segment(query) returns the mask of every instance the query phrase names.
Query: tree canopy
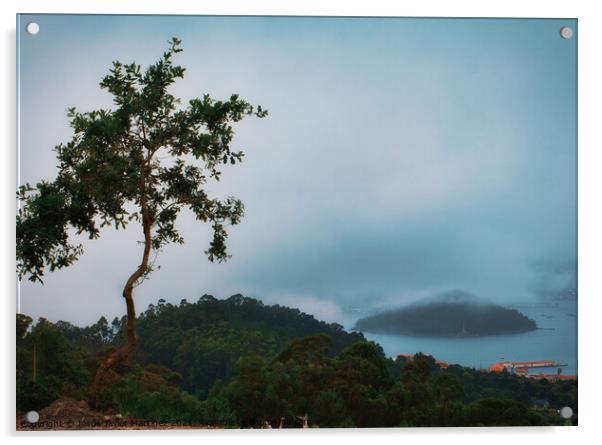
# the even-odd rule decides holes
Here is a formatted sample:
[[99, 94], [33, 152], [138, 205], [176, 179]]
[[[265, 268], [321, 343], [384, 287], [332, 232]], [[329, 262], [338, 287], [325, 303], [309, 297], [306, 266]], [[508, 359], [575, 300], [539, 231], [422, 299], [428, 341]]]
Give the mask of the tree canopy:
[[206, 253], [210, 261], [224, 261], [229, 256], [226, 250], [227, 226], [239, 224], [244, 212], [243, 202], [231, 196], [224, 199], [211, 198], [204, 188], [209, 179], [219, 180], [223, 165], [240, 163], [244, 152], [230, 149], [234, 134], [233, 124], [250, 115], [265, 117], [268, 112], [260, 107], [254, 107], [234, 94], [226, 101], [213, 100], [208, 94], [190, 100], [185, 107], [169, 90], [170, 86], [184, 75], [185, 69], [173, 62], [174, 56], [182, 51], [179, 39], [173, 37], [168, 48], [159, 60], [144, 70], [137, 63], [123, 64], [117, 60], [99, 85], [113, 96], [114, 108], [82, 112], [70, 107], [68, 114], [74, 134], [70, 142], [55, 146], [59, 173], [54, 181], [41, 181], [34, 187], [27, 183], [18, 189], [17, 195], [22, 205], [17, 214], [16, 239], [17, 270], [19, 277], [41, 282], [47, 267], [52, 271], [69, 266], [83, 253], [83, 246], [70, 241], [69, 232], [73, 229], [79, 234], [85, 233], [92, 239], [100, 237], [100, 227], [114, 225], [115, 229], [125, 228], [130, 221], [142, 223], [143, 251], [140, 263], [127, 280], [122, 292], [127, 308], [127, 330], [126, 343], [108, 355], [99, 366], [92, 385], [90, 401], [93, 405], [105, 377], [114, 366], [127, 360], [139, 341], [135, 326], [136, 314], [132, 290], [153, 271], [152, 251], [158, 252], [165, 244], [185, 242], [175, 225], [179, 212], [186, 207], [193, 212], [197, 220], [211, 224], [213, 236]]
[[[227, 101], [214, 100], [207, 94], [189, 101], [185, 107], [168, 89], [176, 80], [184, 77], [185, 68], [173, 63], [174, 56], [182, 51], [180, 39], [174, 38], [160, 59], [145, 70], [137, 63], [123, 64], [117, 60], [99, 85], [112, 95], [115, 108], [83, 112], [70, 107], [68, 114], [74, 135], [70, 142], [55, 146], [58, 163], [58, 173], [55, 181], [41, 181], [34, 186], [26, 184], [19, 188], [18, 197], [22, 204], [17, 216], [17, 269], [19, 277], [41, 282], [46, 266], [52, 271], [71, 265], [83, 252], [82, 245], [73, 244], [69, 238], [69, 229], [73, 228], [78, 234], [85, 233], [92, 239], [99, 237], [101, 227], [109, 225], [123, 229], [131, 221], [142, 221], [146, 243], [153, 249], [159, 249], [166, 244], [184, 242], [174, 224], [182, 207], [191, 209], [198, 220], [211, 223], [213, 238], [206, 252], [210, 261], [224, 261], [228, 256], [226, 249], [226, 226], [239, 224], [244, 211], [243, 203], [232, 196], [222, 200], [209, 197], [203, 187], [209, 179], [220, 180], [222, 165], [240, 163], [244, 152], [230, 149], [234, 133], [232, 124], [249, 115], [264, 117], [268, 112], [260, 107], [254, 107], [234, 93]], [[147, 264], [138, 280], [153, 269]]]
[[[481, 371], [454, 365], [442, 369], [432, 356], [419, 354], [394, 360], [385, 356], [381, 347], [355, 332], [347, 332], [339, 325], [321, 322], [295, 309], [264, 305], [260, 301], [236, 295], [224, 300], [205, 295], [195, 302], [182, 301], [178, 306], [161, 300], [147, 309], [139, 320], [140, 344], [130, 362], [116, 368], [100, 397], [99, 408], [137, 419], [259, 428], [267, 421], [276, 428], [284, 418], [284, 427], [301, 427], [300, 417], [308, 415], [310, 426], [340, 427], [532, 425], [576, 424], [577, 418], [566, 421], [555, 411], [564, 406], [577, 407], [577, 382], [568, 380], [552, 381], [496, 372]], [[42, 319], [30, 330], [31, 319], [23, 316], [19, 319], [17, 353], [17, 402], [20, 410], [43, 408], [60, 396], [80, 397], [85, 394], [96, 359], [121, 342], [126, 323], [117, 321], [109, 326], [105, 318], [84, 328], [60, 321], [54, 325]], [[37, 380], [32, 380], [32, 359], [34, 344], [39, 358]], [[549, 410], [536, 409], [535, 402], [541, 398], [549, 402]]]

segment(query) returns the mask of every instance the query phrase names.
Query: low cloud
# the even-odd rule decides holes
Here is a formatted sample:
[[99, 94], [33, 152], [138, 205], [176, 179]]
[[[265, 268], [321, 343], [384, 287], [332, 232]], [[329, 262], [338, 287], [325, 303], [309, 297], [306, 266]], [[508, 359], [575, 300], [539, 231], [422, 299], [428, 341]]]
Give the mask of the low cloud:
[[[246, 214], [240, 226], [231, 228], [228, 246], [233, 259], [223, 264], [210, 264], [202, 253], [207, 248], [210, 230], [184, 211], [178, 223], [187, 244], [168, 247], [157, 256], [161, 269], [135, 290], [139, 311], [159, 298], [174, 302], [208, 293], [224, 297], [238, 293], [301, 309], [327, 321], [345, 320], [349, 307], [373, 308], [404, 303], [445, 290], [460, 289], [497, 302], [540, 298], [574, 285], [576, 262], [576, 183], [574, 50], [561, 39], [549, 39], [559, 28], [554, 21], [503, 21], [489, 31], [487, 42], [480, 39], [483, 24], [477, 21], [385, 20], [381, 21], [341, 19], [216, 18], [35, 16], [42, 28], [56, 30], [23, 42], [21, 49], [21, 172], [23, 183], [55, 176], [54, 144], [67, 141], [72, 134], [63, 110], [74, 104], [83, 111], [111, 105], [109, 96], [96, 87], [113, 58], [151, 63], [172, 35], [182, 36], [184, 49], [177, 61], [187, 68], [186, 77], [173, 91], [185, 100], [208, 92], [220, 99], [234, 92], [269, 109], [268, 119], [248, 119], [237, 125], [233, 147], [246, 150], [245, 162], [224, 172], [223, 182], [211, 185], [212, 194], [237, 196], [245, 202]], [[134, 225], [122, 232], [105, 231], [99, 241], [84, 241], [86, 253], [72, 268], [47, 275], [44, 286], [24, 282], [21, 287], [21, 310], [32, 315], [83, 323], [125, 313], [121, 287], [140, 260], [140, 228]], [[75, 20], [97, 24], [93, 33]], [[506, 37], [521, 32], [518, 42]]]

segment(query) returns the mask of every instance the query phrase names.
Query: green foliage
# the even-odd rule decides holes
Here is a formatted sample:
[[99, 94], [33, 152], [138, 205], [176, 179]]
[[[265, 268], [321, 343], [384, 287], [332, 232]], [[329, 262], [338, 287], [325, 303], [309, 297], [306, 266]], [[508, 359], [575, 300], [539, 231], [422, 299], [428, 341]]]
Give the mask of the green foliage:
[[194, 424], [202, 423], [205, 416], [203, 405], [197, 398], [190, 395], [179, 389], [160, 368], [143, 368], [139, 367], [105, 390], [102, 396], [102, 401], [107, 408], [111, 407], [126, 416], [134, 418], [160, 422]]
[[385, 357], [383, 349], [379, 345], [374, 342], [363, 341], [355, 343], [343, 350], [338, 358], [341, 363], [348, 363], [344, 366], [353, 366], [353, 363], [357, 363], [361, 366], [369, 366], [369, 380], [371, 385], [378, 389], [390, 387], [393, 382], [388, 369], [391, 364], [391, 360]]
[[16, 338], [19, 343], [24, 337], [32, 322], [32, 318], [24, 314], [20, 314], [18, 313], [16, 317]]
[[26, 379], [33, 379], [35, 366], [35, 374], [43, 378], [52, 376], [62, 382], [71, 382], [80, 387], [90, 382], [90, 374], [83, 364], [81, 358], [87, 356], [86, 351], [79, 349], [74, 349], [68, 340], [58, 327], [41, 317], [30, 332], [26, 334], [19, 346], [17, 357], [17, 376]]
[[326, 334], [319, 334], [314, 336], [297, 339], [295, 339], [278, 355], [277, 360], [284, 362], [291, 360], [299, 364], [307, 364], [312, 363], [318, 365], [323, 364], [327, 351], [332, 346], [332, 341]]
[[341, 396], [338, 392], [330, 390], [320, 392], [316, 396], [316, 398], [310, 410], [313, 415], [312, 420], [318, 425], [322, 427], [341, 427], [353, 424], [350, 418], [346, 416], [346, 410], [345, 403]]
[[[443, 370], [430, 355], [417, 354], [412, 358], [388, 359], [379, 345], [365, 340], [360, 334], [346, 332], [335, 325], [323, 323], [292, 309], [262, 305], [259, 301], [237, 295], [223, 301], [206, 295], [197, 302], [173, 305], [161, 300], [141, 316], [142, 346], [130, 365], [117, 367], [101, 397], [99, 407], [132, 418], [165, 422], [232, 427], [259, 427], [267, 421], [276, 428], [282, 420], [285, 427], [300, 427], [302, 416], [307, 415], [311, 426], [338, 427], [559, 425], [568, 423], [554, 411], [564, 406], [577, 407], [577, 384], [573, 381], [536, 380], [505, 373], [485, 372], [453, 365]], [[92, 326], [81, 328], [62, 322], [54, 324], [42, 319], [32, 328], [26, 316], [19, 316], [19, 332], [26, 332], [17, 344], [17, 400], [19, 409], [40, 409], [60, 395], [85, 394], [86, 370], [94, 369], [95, 354], [105, 354], [121, 335], [102, 318]], [[34, 341], [45, 364], [39, 366], [36, 383], [32, 381], [30, 358]], [[533, 410], [533, 401], [546, 398], [551, 407], [548, 411]], [[575, 425], [576, 417], [567, 422]]]
[[81, 394], [81, 390], [89, 384], [91, 376], [90, 368], [95, 366], [95, 361], [90, 352], [78, 347], [69, 341], [58, 326], [42, 318], [31, 328], [32, 318], [22, 314], [17, 314], [16, 380], [17, 388], [17, 409], [25, 411], [34, 409], [38, 410], [46, 406], [56, 399], [61, 394]]
[[488, 398], [475, 401], [468, 406], [467, 413], [467, 423], [471, 426], [506, 426], [510, 425], [517, 426], [533, 426], [542, 425], [542, 418], [532, 410], [528, 410], [526, 406], [517, 401], [513, 400], [497, 399]]
[[209, 425], [218, 425], [228, 427], [237, 427], [236, 414], [227, 396], [223, 394], [222, 388], [218, 380], [207, 398], [202, 403], [204, 415], [203, 422]]
[[386, 311], [360, 319], [356, 325], [358, 329], [367, 332], [371, 332], [449, 337], [479, 335], [492, 335], [513, 332], [523, 332], [537, 329], [537, 323], [515, 309], [507, 308], [463, 294], [457, 294], [451, 293], [426, 303], [420, 302], [397, 309]]
[[69, 225], [77, 228], [79, 232], [83, 231], [85, 223], [77, 211], [77, 204], [70, 203], [68, 194], [57, 185], [43, 181], [38, 183], [35, 189], [28, 184], [20, 187], [17, 194], [18, 198], [23, 204], [17, 213], [16, 240], [17, 271], [20, 279], [27, 275], [33, 281], [42, 281], [44, 267], [48, 266], [51, 271], [65, 267], [73, 263], [83, 251], [81, 245], [73, 245], [69, 243], [67, 229]]
[[[179, 39], [173, 38], [168, 49], [159, 60], [144, 70], [137, 63], [123, 64], [117, 60], [99, 85], [113, 96], [114, 108], [82, 112], [70, 107], [68, 114], [74, 134], [72, 140], [55, 148], [58, 162], [58, 174], [53, 182], [40, 181], [34, 188], [29, 183], [19, 188], [17, 196], [21, 204], [17, 217], [17, 270], [20, 278], [41, 281], [47, 266], [51, 271], [71, 265], [83, 252], [81, 245], [74, 245], [69, 242], [69, 227], [74, 228], [77, 233], [87, 233], [91, 239], [99, 236], [101, 227], [112, 224], [116, 229], [123, 228], [132, 220], [141, 221], [145, 232], [145, 240], [156, 250], [169, 243], [183, 243], [183, 239], [175, 226], [177, 216], [183, 207], [189, 208], [199, 221], [211, 223], [213, 238], [206, 253], [210, 261], [224, 261], [228, 256], [226, 249], [227, 225], [238, 225], [244, 213], [243, 203], [231, 196], [223, 200], [210, 198], [204, 188], [209, 179], [220, 180], [222, 165], [239, 163], [243, 157], [243, 151], [233, 151], [230, 147], [234, 134], [233, 124], [250, 115], [265, 117], [268, 113], [260, 107], [255, 108], [235, 94], [225, 101], [214, 100], [209, 95], [190, 100], [185, 107], [169, 91], [173, 83], [184, 77], [184, 68], [173, 63], [174, 56], [182, 51]], [[144, 271], [145, 276], [153, 269], [149, 266]]]
[[23, 412], [34, 410], [39, 410], [47, 406], [59, 397], [60, 385], [56, 378], [48, 377], [50, 378], [43, 377], [35, 380], [29, 379], [18, 379], [16, 389], [17, 409]]
[[[362, 334], [346, 332], [340, 325], [321, 322], [312, 317], [297, 310], [278, 306], [267, 306], [257, 300], [236, 295], [221, 301], [207, 294], [194, 303], [184, 301], [178, 306], [159, 300], [158, 305], [152, 305], [138, 318], [138, 330], [140, 337], [138, 356], [140, 361], [160, 364], [177, 371], [183, 376], [183, 388], [194, 394], [205, 395], [215, 380], [229, 381], [234, 374], [238, 359], [244, 355], [255, 354], [267, 357], [276, 357], [280, 352], [280, 359], [285, 361], [298, 354], [310, 355], [312, 361], [318, 356], [338, 353], [345, 347], [363, 338]], [[327, 334], [299, 343], [296, 338], [313, 336], [317, 334]], [[331, 345], [331, 352], [326, 351]]]

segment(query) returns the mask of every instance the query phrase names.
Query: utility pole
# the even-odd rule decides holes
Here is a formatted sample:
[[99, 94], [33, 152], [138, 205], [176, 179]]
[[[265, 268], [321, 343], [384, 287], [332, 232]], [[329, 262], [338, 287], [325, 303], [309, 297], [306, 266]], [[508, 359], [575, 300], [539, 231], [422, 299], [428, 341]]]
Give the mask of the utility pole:
[[33, 380], [35, 383], [36, 379], [36, 369], [37, 365], [36, 356], [36, 345], [34, 342], [33, 347]]

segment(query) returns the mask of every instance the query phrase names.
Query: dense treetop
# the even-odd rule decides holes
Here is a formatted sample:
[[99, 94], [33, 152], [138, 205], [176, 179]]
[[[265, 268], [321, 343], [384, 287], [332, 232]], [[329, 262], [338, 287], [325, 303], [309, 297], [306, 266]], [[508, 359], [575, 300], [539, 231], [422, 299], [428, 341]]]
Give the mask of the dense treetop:
[[[419, 354], [412, 359], [386, 357], [379, 345], [365, 340], [361, 334], [347, 332], [339, 325], [321, 322], [296, 309], [265, 305], [257, 300], [236, 295], [224, 301], [205, 295], [192, 304], [184, 300], [177, 306], [160, 300], [140, 316], [141, 344], [131, 361], [116, 368], [99, 401], [99, 408], [137, 419], [245, 427], [257, 427], [269, 422], [272, 426], [299, 427], [306, 413], [311, 426], [329, 427], [519, 425], [575, 424], [576, 418], [566, 422], [554, 410], [564, 406], [577, 407], [577, 384], [573, 381], [533, 380], [503, 372], [485, 372], [455, 365], [441, 369], [432, 357]], [[95, 325], [81, 328], [65, 322], [51, 323], [41, 318], [33, 327], [31, 318], [20, 314], [17, 320], [17, 402], [19, 410], [40, 409], [62, 395], [84, 399], [97, 362], [121, 341], [125, 320], [114, 319], [110, 324], [103, 316]], [[535, 400], [548, 400], [551, 410], [534, 410]], [[32, 377], [34, 344], [38, 360], [36, 381]]]
[[506, 308], [462, 292], [453, 292], [423, 301], [420, 301], [398, 309], [389, 310], [357, 320], [356, 328], [362, 331], [384, 333], [414, 335], [452, 337], [491, 335], [526, 332], [537, 328], [536, 322], [514, 309]]
[[[68, 115], [74, 134], [70, 142], [55, 146], [59, 171], [54, 181], [41, 181], [34, 186], [27, 184], [20, 187], [17, 194], [22, 204], [17, 216], [17, 270], [20, 277], [40, 282], [46, 267], [53, 270], [69, 266], [83, 253], [82, 245], [72, 244], [69, 239], [69, 227], [94, 239], [100, 236], [100, 227], [108, 225], [123, 229], [130, 221], [142, 222], [146, 244], [156, 250], [169, 243], [182, 243], [183, 239], [175, 226], [177, 215], [183, 207], [189, 208], [198, 220], [211, 223], [213, 238], [206, 252], [210, 261], [222, 261], [227, 258], [226, 245], [226, 226], [238, 224], [243, 214], [243, 202], [231, 196], [223, 200], [209, 197], [204, 187], [209, 179], [219, 180], [223, 165], [240, 163], [244, 155], [242, 151], [230, 149], [234, 134], [233, 124], [250, 115], [264, 117], [268, 112], [260, 107], [254, 107], [234, 94], [226, 101], [214, 100], [208, 94], [192, 99], [184, 106], [169, 91], [170, 86], [184, 75], [186, 69], [174, 63], [174, 56], [182, 51], [179, 39], [173, 38], [168, 49], [157, 62], [143, 70], [139, 64], [115, 62], [99, 85], [113, 97], [114, 108], [82, 112], [70, 107]], [[152, 272], [152, 265], [145, 265], [142, 275]]]

